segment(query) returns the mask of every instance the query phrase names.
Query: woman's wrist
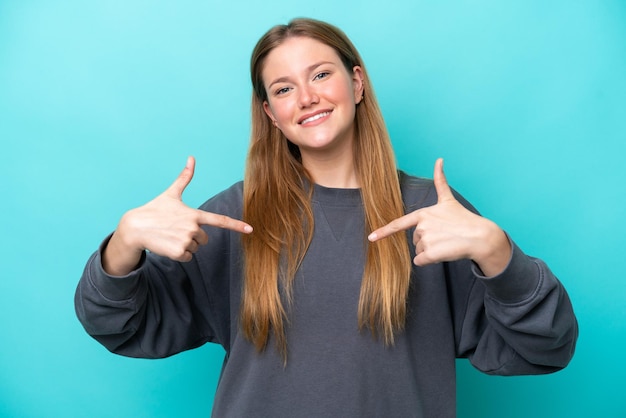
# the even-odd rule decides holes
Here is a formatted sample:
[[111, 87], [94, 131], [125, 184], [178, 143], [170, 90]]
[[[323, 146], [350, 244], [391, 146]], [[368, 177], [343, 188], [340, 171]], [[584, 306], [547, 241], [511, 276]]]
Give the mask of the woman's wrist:
[[124, 233], [124, 228], [127, 215], [124, 215], [117, 229], [113, 234], [107, 245], [104, 249], [102, 255], [102, 267], [107, 274], [114, 276], [125, 276], [134, 270], [141, 260], [144, 249], [130, 243], [131, 242]]
[[491, 221], [484, 218], [485, 226], [480, 235], [479, 244], [474, 247], [474, 253], [471, 258], [479, 267], [485, 276], [489, 277], [493, 277], [501, 273], [507, 266], [510, 260], [512, 249], [508, 238], [504, 231]]

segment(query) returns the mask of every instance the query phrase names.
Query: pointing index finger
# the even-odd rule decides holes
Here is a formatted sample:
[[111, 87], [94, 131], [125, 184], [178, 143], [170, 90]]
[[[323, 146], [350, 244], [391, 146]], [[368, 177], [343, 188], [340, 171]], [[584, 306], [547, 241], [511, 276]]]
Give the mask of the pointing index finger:
[[410, 229], [416, 225], [415, 212], [413, 212], [396, 219], [392, 221], [386, 225], [373, 231], [368, 237], [368, 241], [374, 242], [387, 237], [395, 233], [406, 230]]
[[240, 220], [235, 219], [225, 215], [217, 214], [200, 210], [197, 210], [199, 217], [199, 223], [203, 225], [208, 225], [231, 230], [238, 232], [249, 234], [253, 231], [252, 226]]

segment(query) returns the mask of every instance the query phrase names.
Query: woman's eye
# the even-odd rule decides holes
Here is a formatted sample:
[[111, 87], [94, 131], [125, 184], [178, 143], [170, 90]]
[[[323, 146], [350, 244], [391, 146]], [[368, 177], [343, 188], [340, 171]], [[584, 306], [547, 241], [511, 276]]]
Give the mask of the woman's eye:
[[317, 74], [316, 74], [314, 78], [316, 80], [322, 79], [325, 78], [331, 74], [328, 72], [321, 72]]
[[284, 94], [288, 92], [289, 90], [289, 88], [288, 87], [284, 87], [277, 90], [276, 90], [275, 94], [278, 95]]

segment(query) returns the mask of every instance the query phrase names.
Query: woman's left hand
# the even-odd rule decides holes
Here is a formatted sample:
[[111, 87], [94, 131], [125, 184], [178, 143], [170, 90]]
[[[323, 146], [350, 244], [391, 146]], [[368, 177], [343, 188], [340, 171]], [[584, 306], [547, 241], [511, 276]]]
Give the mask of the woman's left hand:
[[470, 259], [476, 262], [485, 276], [494, 276], [502, 272], [507, 265], [511, 255], [511, 247], [507, 236], [495, 223], [468, 210], [455, 199], [443, 172], [443, 159], [438, 159], [435, 164], [434, 175], [434, 183], [438, 199], [435, 205], [417, 210], [394, 220], [388, 224], [372, 232], [367, 238], [372, 242], [382, 239], [392, 234], [415, 227], [413, 242], [416, 249], [415, 264], [420, 266], [447, 261]]

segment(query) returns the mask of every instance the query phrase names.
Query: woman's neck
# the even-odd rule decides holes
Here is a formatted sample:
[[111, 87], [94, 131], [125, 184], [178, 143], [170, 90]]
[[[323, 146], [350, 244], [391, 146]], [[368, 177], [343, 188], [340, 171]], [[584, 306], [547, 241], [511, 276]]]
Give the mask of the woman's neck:
[[352, 152], [344, 152], [336, 155], [332, 155], [306, 154], [302, 155], [302, 161], [304, 166], [312, 177], [314, 183], [331, 188], [360, 188], [360, 183], [355, 166]]

